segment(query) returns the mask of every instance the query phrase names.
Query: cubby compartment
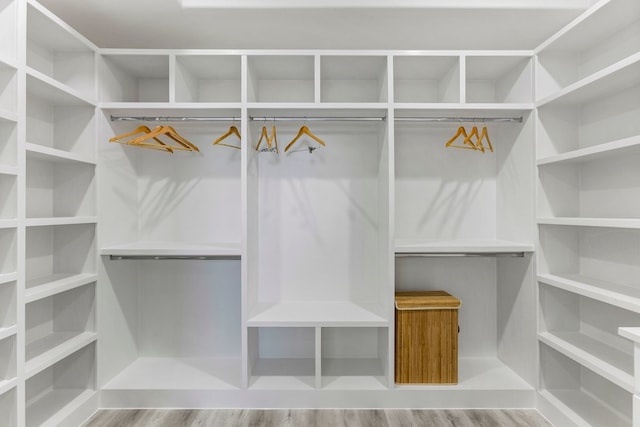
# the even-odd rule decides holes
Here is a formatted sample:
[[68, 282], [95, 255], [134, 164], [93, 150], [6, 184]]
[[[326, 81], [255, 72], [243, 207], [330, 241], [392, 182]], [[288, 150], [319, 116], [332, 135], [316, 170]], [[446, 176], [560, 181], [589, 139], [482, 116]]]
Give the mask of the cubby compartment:
[[633, 343], [618, 335], [618, 328], [625, 325], [637, 325], [640, 321], [640, 314], [631, 312], [600, 301], [545, 284], [541, 284], [539, 293], [540, 303], [540, 315], [539, 340], [609, 380], [629, 392], [633, 392]]
[[583, 366], [544, 344], [540, 344], [541, 396], [540, 406], [545, 413], [549, 405], [556, 411], [560, 411], [564, 419], [577, 425], [619, 427], [631, 427], [632, 407], [632, 394], [624, 390]]
[[466, 95], [465, 99], [466, 103], [533, 103], [533, 85], [532, 58], [528, 56], [466, 56], [466, 62], [465, 87]]
[[4, 61], [15, 62], [17, 58], [18, 42], [18, 0], [0, 0], [0, 62]]
[[30, 4], [27, 7], [27, 66], [51, 78], [90, 99], [96, 99], [95, 62], [95, 55], [91, 46], [82, 37], [65, 26], [54, 17], [44, 13], [42, 9]]
[[15, 220], [17, 217], [17, 177], [14, 175], [9, 175], [0, 173], [0, 220]]
[[388, 96], [388, 89], [387, 56], [320, 56], [320, 71], [321, 102], [327, 103], [336, 102], [370, 103], [387, 102]]
[[106, 54], [101, 56], [100, 67], [101, 91], [100, 95], [101, 102], [170, 102], [169, 68], [169, 55]]
[[300, 55], [282, 56], [271, 55], [259, 56], [248, 56], [248, 102], [274, 102], [278, 103], [287, 102], [301, 102], [310, 103], [315, 101], [314, 56], [304, 56]]
[[572, 217], [577, 218], [613, 218], [640, 219], [640, 171], [637, 166], [640, 162], [640, 149], [633, 152], [621, 152], [620, 155], [580, 162], [564, 162], [539, 166], [538, 216], [546, 218]]
[[96, 215], [95, 165], [44, 156], [40, 156], [35, 153], [27, 152], [26, 182], [26, 218], [92, 217]]
[[541, 47], [538, 57], [538, 65], [536, 75], [537, 99], [544, 99], [577, 83], [584, 82], [591, 76], [604, 70], [611, 71], [628, 66], [632, 62], [637, 62], [640, 56], [640, 5], [636, 0], [617, 0], [603, 3], [595, 11], [573, 25], [569, 31], [560, 32]]
[[175, 98], [176, 102], [207, 102], [211, 103], [230, 102], [241, 102], [241, 57], [224, 55], [214, 56], [193, 55], [189, 56], [176, 56], [176, 93]]
[[394, 66], [394, 99], [395, 103], [460, 103], [461, 88], [460, 57], [456, 56], [395, 56], [393, 60]]
[[102, 334], [100, 338], [106, 357], [100, 367], [100, 377], [107, 395], [127, 406], [136, 404], [130, 394], [120, 394], [125, 390], [135, 390], [141, 401], [161, 390], [234, 390], [241, 387], [242, 379], [241, 348], [240, 261], [196, 260], [113, 260], [103, 256], [104, 280], [101, 284], [106, 291], [102, 302], [104, 309], [100, 322]]
[[5, 115], [7, 112], [17, 114], [17, 72], [15, 68], [6, 65], [0, 62], [0, 116], [4, 111]]
[[17, 243], [16, 228], [0, 228], [0, 276], [16, 273], [17, 265]]
[[316, 329], [309, 327], [261, 327], [248, 329], [249, 371], [249, 389], [313, 389], [316, 385]]
[[73, 225], [63, 225], [31, 226], [26, 229], [26, 285], [27, 289], [66, 277], [96, 273], [95, 258], [95, 242], [96, 236], [94, 224], [77, 224]]
[[[389, 160], [388, 129], [385, 123], [368, 122], [346, 123], [331, 121], [307, 122], [308, 129], [327, 143], [325, 148], [309, 137], [303, 137], [287, 152], [277, 156], [251, 151], [248, 213], [250, 220], [250, 250], [248, 291], [249, 326], [387, 326], [390, 308], [388, 248], [389, 232]], [[304, 121], [277, 124], [278, 137], [282, 146], [294, 138]], [[251, 126], [249, 140], [257, 141], [260, 126]], [[378, 116], [385, 112], [370, 110], [352, 114]], [[249, 114], [270, 117], [275, 113], [256, 110]], [[340, 111], [307, 112], [319, 116], [336, 114]], [[289, 113], [280, 111], [275, 116]]]
[[17, 174], [17, 123], [11, 120], [7, 120], [0, 117], [0, 173], [9, 171], [12, 174]]
[[640, 142], [640, 123], [635, 119], [640, 113], [640, 84], [622, 91], [605, 91], [601, 94], [583, 95], [574, 91], [575, 97], [568, 95], [546, 104], [538, 109], [539, 120], [537, 157], [543, 161], [558, 159], [562, 155], [580, 154], [589, 149], [594, 150], [600, 148], [605, 151], [611, 148], [615, 149], [619, 145], [628, 145], [630, 150], [636, 150]]
[[14, 381], [17, 376], [17, 365], [16, 358], [17, 360], [16, 345], [16, 336], [14, 335], [0, 340], [0, 390], [2, 390], [4, 385]]
[[17, 390], [15, 386], [3, 394], [0, 394], [0, 413], [3, 414], [3, 421], [7, 427], [18, 427], [17, 420]]
[[15, 280], [7, 282], [0, 283], [0, 336], [3, 332], [9, 331], [16, 326], [16, 307], [17, 301], [16, 286], [17, 282]]
[[321, 328], [321, 385], [323, 389], [346, 389], [385, 390], [389, 385], [388, 377], [389, 339], [388, 328], [338, 328]]
[[35, 427], [49, 425], [57, 425], [63, 422], [67, 417], [80, 408], [95, 396], [95, 344], [92, 343], [65, 357], [46, 369], [28, 378], [26, 382], [26, 423], [26, 427]]
[[90, 156], [95, 156], [95, 107], [81, 100], [57, 91], [49, 91], [34, 80], [28, 79], [28, 84], [26, 126], [26, 142], [68, 153]]

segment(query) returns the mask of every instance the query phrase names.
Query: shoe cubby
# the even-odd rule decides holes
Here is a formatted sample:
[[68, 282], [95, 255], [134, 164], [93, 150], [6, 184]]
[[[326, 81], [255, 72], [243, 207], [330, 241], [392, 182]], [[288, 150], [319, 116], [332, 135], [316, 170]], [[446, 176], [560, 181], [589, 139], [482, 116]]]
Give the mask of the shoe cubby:
[[17, 218], [17, 177], [14, 175], [9, 175], [0, 173], [0, 220], [11, 220]]
[[13, 335], [0, 340], [0, 389], [1, 391], [4, 385], [14, 381], [17, 376], [17, 364], [16, 357], [17, 359], [16, 346], [16, 335]]
[[602, 376], [627, 391], [633, 392], [633, 343], [618, 335], [618, 328], [625, 325], [640, 325], [640, 314], [619, 308], [609, 304], [552, 286], [540, 284], [539, 299], [540, 297], [539, 340]]
[[222, 55], [212, 56], [190, 55], [190, 56], [176, 56], [176, 93], [175, 98], [176, 102], [191, 102], [210, 103], [241, 102], [241, 57]]
[[18, 411], [17, 406], [17, 391], [16, 387], [14, 387], [2, 394], [0, 394], [0, 413], [3, 417], [3, 421], [7, 427], [17, 427], [17, 415]]
[[63, 92], [48, 89], [34, 79], [28, 79], [27, 85], [28, 89], [26, 123], [26, 139], [27, 143], [75, 154], [89, 156], [95, 156], [95, 107], [78, 98], [73, 97]]
[[90, 99], [96, 99], [95, 62], [95, 55], [92, 47], [77, 33], [65, 26], [54, 16], [30, 3], [27, 7], [27, 66], [80, 94]]
[[541, 371], [540, 388], [540, 405], [543, 411], [550, 405], [557, 411], [561, 412], [566, 421], [577, 425], [619, 427], [631, 427], [632, 409], [632, 394], [619, 387], [559, 352], [544, 344], [540, 344], [540, 367]]
[[168, 55], [143, 55], [109, 53], [101, 56], [99, 71], [101, 86], [100, 98], [102, 102], [170, 102], [170, 95], [169, 71], [170, 64]]
[[95, 344], [92, 343], [78, 350], [63, 358], [51, 366], [36, 374], [27, 378], [25, 389], [26, 411], [26, 427], [57, 425], [64, 422], [67, 417], [80, 408], [95, 396], [95, 366], [96, 362], [95, 355]]
[[539, 53], [536, 77], [537, 99], [543, 99], [575, 84], [584, 81], [602, 70], [623, 67], [633, 58], [637, 58], [640, 51], [640, 5], [634, 0], [617, 0], [601, 4], [597, 11], [576, 22], [569, 31], [562, 32], [542, 45]]
[[27, 152], [26, 173], [26, 218], [46, 218], [92, 216], [96, 216], [96, 182], [95, 165], [86, 163], [71, 161], [55, 157], [41, 156], [31, 152]]
[[0, 283], [0, 335], [3, 331], [7, 331], [16, 326], [16, 312], [17, 296], [16, 292], [17, 290], [16, 286], [17, 282], [14, 280], [12, 281], [4, 282]]
[[0, 62], [5, 61], [15, 62], [17, 58], [18, 40], [18, 0], [0, 0]]
[[16, 170], [12, 173], [17, 175], [17, 122], [9, 120], [6, 120], [0, 117], [0, 174], [5, 169]]
[[321, 102], [330, 103], [334, 102], [339, 103], [343, 102], [362, 103], [375, 103], [388, 102], [388, 89], [387, 56], [320, 56], [320, 70]]
[[399, 103], [460, 103], [461, 88], [460, 57], [456, 56], [394, 56], [393, 61], [394, 67], [394, 102]]
[[0, 276], [16, 273], [17, 269], [17, 243], [16, 228], [0, 228]]
[[326, 389], [385, 389], [389, 386], [388, 379], [389, 334], [388, 328], [361, 328], [357, 327], [337, 328], [323, 327], [321, 331], [321, 388]]
[[316, 329], [309, 327], [262, 327], [248, 329], [249, 373], [249, 389], [314, 389], [316, 385]]
[[16, 69], [0, 62], [0, 113], [4, 112], [17, 113], [17, 73]]
[[289, 56], [264, 55], [248, 56], [248, 102], [275, 103], [291, 102], [302, 103], [312, 103], [315, 99], [315, 79], [314, 75], [315, 63], [314, 56], [293, 55]]
[[96, 273], [95, 257], [96, 253], [95, 245], [96, 237], [95, 224], [73, 224], [71, 225], [60, 225], [28, 226], [26, 232], [26, 285], [27, 289], [66, 277]]
[[520, 57], [514, 56], [466, 56], [465, 61], [465, 94], [465, 103], [504, 103], [510, 104], [526, 103], [533, 103], [533, 87], [532, 58], [527, 56]]

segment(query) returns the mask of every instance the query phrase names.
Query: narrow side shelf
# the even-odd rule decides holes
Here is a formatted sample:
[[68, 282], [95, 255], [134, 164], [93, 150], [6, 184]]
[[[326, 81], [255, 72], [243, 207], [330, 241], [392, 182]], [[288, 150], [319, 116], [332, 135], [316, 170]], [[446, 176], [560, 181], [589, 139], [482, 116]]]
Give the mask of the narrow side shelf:
[[14, 325], [13, 326], [2, 328], [0, 328], [0, 341], [10, 337], [16, 335], [17, 331], [17, 327], [18, 326]]
[[536, 165], [541, 166], [566, 162], [585, 162], [597, 159], [602, 159], [611, 156], [621, 156], [640, 152], [640, 136], [635, 136], [626, 138], [572, 151], [558, 155], [546, 157], [538, 160]]
[[352, 302], [329, 301], [323, 302], [294, 301], [275, 304], [263, 304], [255, 308], [247, 323], [248, 327], [283, 327], [306, 326], [360, 326], [383, 327], [389, 326], [389, 322], [378, 314], [382, 308], [374, 307], [368, 307]]
[[89, 284], [97, 280], [97, 274], [82, 273], [80, 274], [56, 274], [40, 278], [27, 281], [25, 295], [25, 302], [29, 303], [61, 293], [82, 286]]
[[63, 421], [65, 416], [72, 413], [90, 400], [96, 396], [96, 391], [88, 389], [56, 389], [47, 392], [36, 398], [27, 402], [26, 412], [31, 415], [26, 424], [27, 427], [31, 427], [54, 426]]
[[18, 168], [14, 166], [2, 165], [0, 165], [0, 175], [8, 175], [17, 176], [19, 172]]
[[558, 217], [556, 218], [547, 217], [543, 218], [538, 218], [537, 222], [541, 225], [561, 225], [572, 226], [595, 227], [621, 228], [632, 229], [640, 229], [640, 219], [630, 218], [588, 218], [566, 217]]
[[539, 393], [541, 398], [561, 412], [578, 425], [583, 426], [631, 426], [631, 420], [618, 412], [613, 410], [602, 402], [584, 392], [576, 390], [541, 390]]
[[0, 274], [0, 285], [3, 284], [15, 281], [17, 280], [17, 273], [13, 272], [15, 273], [12, 273]]
[[26, 364], [25, 371], [27, 379], [50, 367], [61, 360], [95, 341], [98, 335], [94, 332], [63, 332], [59, 333], [53, 333], [27, 344], [26, 349]]
[[16, 387], [17, 383], [17, 378], [13, 378], [8, 380], [0, 381], [0, 396], [4, 395], [6, 393]]
[[85, 155], [73, 153], [62, 150], [56, 149], [33, 143], [26, 143], [27, 156], [34, 159], [57, 162], [80, 162], [94, 165], [97, 163], [95, 158]]
[[556, 332], [540, 332], [539, 340], [596, 373], [629, 392], [633, 393], [634, 389], [633, 366], [633, 356], [608, 346], [584, 334], [577, 332]]
[[69, 106], [88, 105], [94, 106], [98, 103], [83, 96], [71, 88], [57, 81], [34, 69], [27, 67], [27, 87], [28, 93], [41, 97], [51, 102], [56, 105], [64, 105]]
[[224, 243], [208, 245], [190, 244], [186, 244], [175, 242], [136, 242], [131, 244], [118, 245], [101, 248], [100, 254], [110, 256], [115, 259], [128, 258], [210, 258], [233, 259], [240, 259], [241, 252], [239, 243]]
[[17, 220], [0, 220], [0, 229], [4, 229], [15, 228], [17, 227]]
[[80, 216], [78, 217], [63, 217], [41, 218], [27, 218], [25, 221], [25, 225], [28, 227], [53, 226], [62, 225], [94, 224], [98, 223], [97, 222], [97, 217], [88, 217]]
[[4, 110], [0, 110], [0, 121], [18, 122], [18, 117], [17, 113], [16, 113], [9, 111]]

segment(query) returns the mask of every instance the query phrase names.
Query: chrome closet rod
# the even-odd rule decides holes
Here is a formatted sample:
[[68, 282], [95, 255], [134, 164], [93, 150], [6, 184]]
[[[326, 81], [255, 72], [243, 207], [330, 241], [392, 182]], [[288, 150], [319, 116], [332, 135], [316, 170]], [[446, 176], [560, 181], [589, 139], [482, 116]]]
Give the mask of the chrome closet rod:
[[196, 255], [187, 255], [183, 256], [179, 255], [165, 255], [161, 256], [147, 255], [110, 255], [110, 260], [239, 260], [242, 258], [238, 255], [204, 255], [200, 256]]
[[438, 257], [517, 257], [521, 258], [524, 257], [524, 252], [465, 252], [467, 253], [459, 252], [448, 253], [444, 252], [440, 253], [424, 252], [418, 253], [396, 253], [395, 256], [397, 258], [404, 258], [421, 257], [425, 258]]
[[[523, 116], [518, 117], [396, 117], [395, 122], [417, 122], [454, 123], [477, 122], [510, 123], [519, 123], [523, 122]], [[219, 122], [240, 121], [241, 117], [201, 117], [179, 116], [118, 116], [110, 115], [111, 121], [131, 121], [154, 122]], [[256, 117], [252, 116], [248, 119], [252, 121], [276, 122], [274, 121], [294, 121], [298, 122], [311, 121], [355, 122], [365, 121], [372, 122], [386, 121], [386, 116], [366, 117], [319, 117], [305, 116], [288, 117], [284, 116], [276, 117]]]
[[471, 122], [483, 122], [506, 123], [519, 123], [523, 122], [523, 116], [518, 117], [396, 117], [395, 122], [428, 122], [447, 123], [454, 122], [458, 123]]
[[251, 116], [250, 119], [252, 121], [262, 121], [266, 122], [279, 121], [294, 121], [298, 122], [311, 121], [328, 121], [341, 122], [374, 121], [385, 121], [387, 116], [365, 117], [314, 117], [310, 116], [306, 117], [304, 116], [288, 117], [284, 116], [268, 117], [261, 117]]

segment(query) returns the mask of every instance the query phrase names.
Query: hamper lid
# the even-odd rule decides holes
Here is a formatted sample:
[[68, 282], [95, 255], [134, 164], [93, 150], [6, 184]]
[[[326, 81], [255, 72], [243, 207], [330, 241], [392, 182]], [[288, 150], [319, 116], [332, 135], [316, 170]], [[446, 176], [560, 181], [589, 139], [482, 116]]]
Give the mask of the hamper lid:
[[458, 309], [461, 305], [461, 301], [448, 293], [444, 291], [417, 291], [413, 292], [396, 292], [395, 297], [395, 305], [397, 310], [417, 310], [440, 309]]

